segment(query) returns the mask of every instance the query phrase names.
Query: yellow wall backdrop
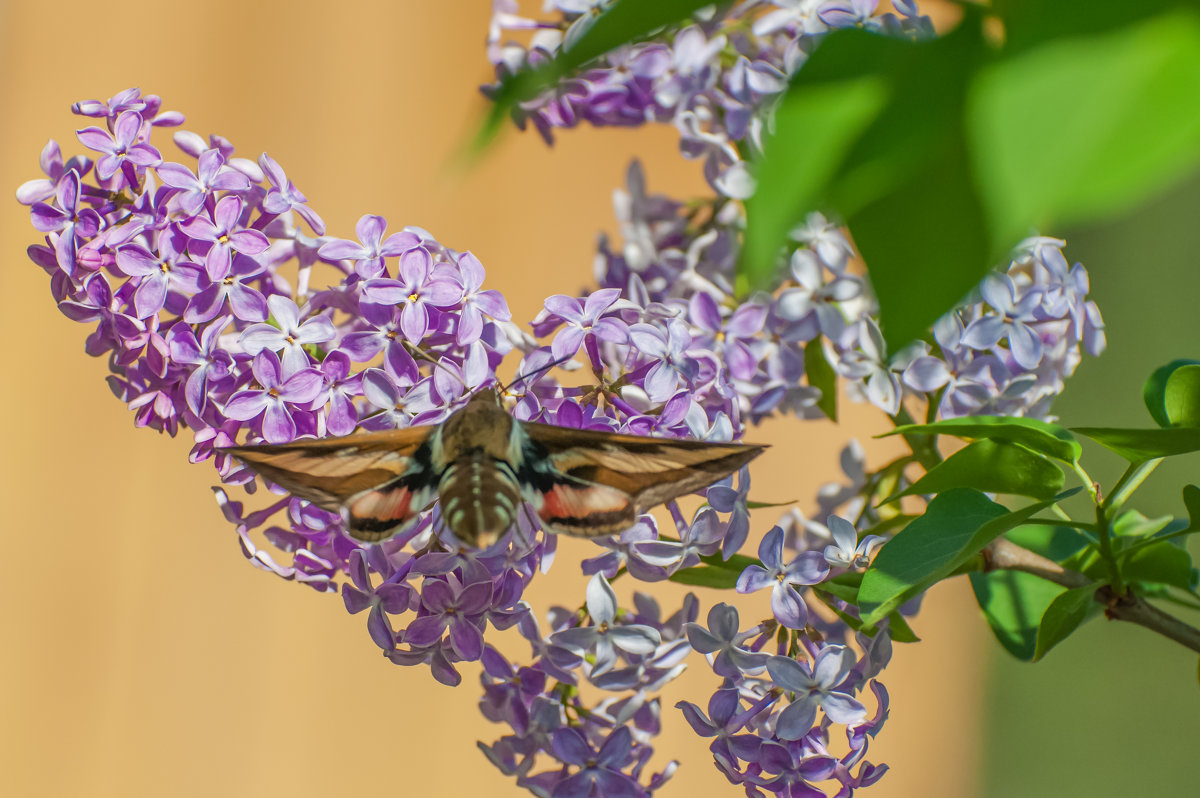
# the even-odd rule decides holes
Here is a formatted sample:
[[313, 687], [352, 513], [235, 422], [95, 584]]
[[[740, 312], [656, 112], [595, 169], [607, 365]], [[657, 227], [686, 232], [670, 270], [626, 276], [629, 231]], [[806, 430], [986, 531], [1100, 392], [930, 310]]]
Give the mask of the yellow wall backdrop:
[[[0, 186], [8, 200], [1, 204], [0, 368], [0, 537], [6, 557], [0, 607], [0, 794], [8, 796], [525, 795], [486, 761], [473, 744], [505, 733], [478, 715], [478, 666], [466, 665], [459, 689], [438, 686], [424, 669], [397, 668], [378, 655], [361, 616], [348, 616], [340, 601], [250, 568], [212, 498], [213, 470], [186, 462], [191, 437], [170, 438], [133, 427], [132, 416], [105, 386], [106, 365], [83, 354], [84, 326], [66, 320], [53, 305], [46, 276], [23, 253], [37, 238], [11, 192], [39, 175], [38, 152], [54, 136], [68, 154], [81, 151], [72, 131], [89, 123], [68, 113], [71, 102], [138, 86], [186, 114], [188, 131], [223, 134], [251, 159], [264, 150], [281, 163], [337, 237], [350, 237], [360, 214], [382, 213], [393, 228], [418, 224], [452, 247], [475, 251], [488, 271], [488, 286], [505, 292], [517, 320], [529, 320], [549, 293], [575, 293], [589, 282], [595, 232], [612, 226], [611, 195], [634, 154], [644, 159], [652, 191], [704, 191], [698, 165], [681, 160], [672, 128], [568, 131], [551, 150], [534, 135], [509, 133], [487, 159], [467, 173], [447, 165], [485, 107], [476, 87], [491, 76], [483, 47], [490, 2], [240, 2], [111, 4], [12, 0], [0, 6]], [[900, 648], [883, 680], [893, 696], [892, 717], [869, 756], [893, 767], [871, 796], [970, 796], [974, 789], [982, 648], [990, 644], [962, 581], [934, 590], [915, 626], [924, 643]], [[837, 477], [837, 452], [849, 434], [863, 439], [875, 463], [893, 450], [868, 436], [882, 428], [874, 411], [848, 407], [842, 426], [784, 421], [753, 434], [775, 446], [755, 465], [755, 495], [771, 500], [798, 498], [807, 510], [817, 485]], [[672, 707], [683, 696], [704, 703], [717, 681], [700, 657], [666, 695], [659, 764], [674, 755], [685, 764], [662, 796], [738, 796], [713, 768], [706, 748]], [[527, 596], [536, 607], [580, 603], [585, 582], [576, 567], [591, 545], [571, 541]], [[754, 535], [767, 531], [775, 516], [764, 510], [754, 514]], [[682, 591], [665, 588], [664, 602], [676, 603]], [[170, 160], [169, 134], [157, 141]], [[706, 591], [705, 606], [723, 597]]]

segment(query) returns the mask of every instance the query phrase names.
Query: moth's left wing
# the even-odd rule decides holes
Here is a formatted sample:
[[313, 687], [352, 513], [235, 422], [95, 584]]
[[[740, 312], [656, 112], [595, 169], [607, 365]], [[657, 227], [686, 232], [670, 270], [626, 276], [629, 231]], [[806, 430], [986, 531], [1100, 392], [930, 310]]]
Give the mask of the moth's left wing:
[[431, 469], [413, 468], [430, 449], [425, 445], [434, 427], [423, 426], [325, 439], [304, 439], [285, 444], [232, 447], [218, 450], [238, 458], [257, 474], [324, 509], [342, 515], [352, 536], [363, 541], [381, 541], [426, 506], [435, 496], [431, 484], [437, 480]]
[[590, 537], [616, 533], [633, 525], [637, 515], [652, 507], [706, 487], [732, 473], [766, 449], [765, 445], [731, 444], [628, 435], [525, 422], [521, 425], [529, 440], [520, 475], [543, 522], [554, 532]]

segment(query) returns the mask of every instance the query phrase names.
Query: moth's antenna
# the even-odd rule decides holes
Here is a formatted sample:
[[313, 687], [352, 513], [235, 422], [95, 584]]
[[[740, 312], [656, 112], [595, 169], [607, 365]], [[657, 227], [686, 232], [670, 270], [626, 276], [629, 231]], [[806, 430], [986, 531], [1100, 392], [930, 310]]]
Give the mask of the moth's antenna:
[[497, 389], [502, 393], [508, 392], [513, 387], [532, 378], [537, 375], [571, 360], [575, 355], [570, 355], [557, 359], [553, 360], [523, 375], [519, 375], [510, 383], [506, 386], [501, 386]]
[[439, 367], [452, 376], [469, 392], [470, 388], [462, 377], [452, 369], [442, 363], [440, 358], [434, 356], [416, 344], [405, 341], [404, 346], [412, 355], [432, 364], [434, 367]]

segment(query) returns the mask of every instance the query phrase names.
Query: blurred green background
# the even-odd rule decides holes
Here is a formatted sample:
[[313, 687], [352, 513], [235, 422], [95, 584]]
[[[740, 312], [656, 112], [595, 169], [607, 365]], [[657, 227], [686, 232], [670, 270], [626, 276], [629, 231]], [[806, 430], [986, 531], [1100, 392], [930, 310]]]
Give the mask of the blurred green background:
[[[1195, 751], [1200, 709], [1196, 654], [1131, 623], [1107, 622], [1101, 615], [1036, 664], [1018, 662], [996, 645], [990, 649], [980, 794], [989, 798], [1141, 795], [1188, 796], [1200, 793]], [[1066, 238], [1065, 256], [1088, 267], [1093, 297], [1103, 311], [1109, 347], [1100, 358], [1085, 358], [1053, 409], [1066, 426], [1154, 426], [1142, 401], [1142, 383], [1156, 367], [1177, 358], [1200, 358], [1200, 223], [1200, 180], [1193, 177], [1127, 216], [1085, 227], [1048, 233]], [[1133, 504], [1146, 515], [1185, 514], [1180, 494], [1183, 484], [1200, 482], [1200, 455], [1168, 458], [1135, 496]], [[1111, 486], [1124, 469], [1124, 460], [1085, 440], [1084, 468], [1101, 484]], [[1200, 613], [1172, 610], [1192, 625], [1200, 624]], [[1192, 556], [1200, 554], [1193, 537]]]

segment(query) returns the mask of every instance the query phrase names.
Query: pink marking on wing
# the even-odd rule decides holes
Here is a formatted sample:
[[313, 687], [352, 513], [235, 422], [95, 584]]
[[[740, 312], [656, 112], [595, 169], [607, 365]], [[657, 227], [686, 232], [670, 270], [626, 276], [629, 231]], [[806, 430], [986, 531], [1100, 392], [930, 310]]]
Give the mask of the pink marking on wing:
[[582, 488], [576, 488], [560, 484], [543, 494], [543, 502], [538, 514], [542, 518], [584, 518], [595, 513], [620, 512], [626, 509], [629, 500], [627, 495], [616, 489], [598, 485]]
[[350, 505], [349, 510], [352, 517], [373, 519], [383, 521], [399, 521], [408, 518], [411, 514], [409, 509], [413, 494], [406, 488], [395, 488], [387, 490], [375, 490], [361, 496]]

